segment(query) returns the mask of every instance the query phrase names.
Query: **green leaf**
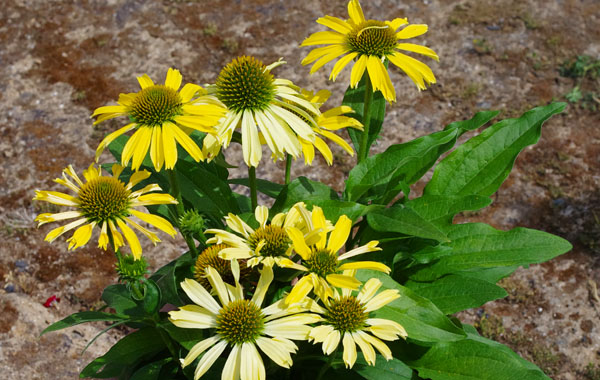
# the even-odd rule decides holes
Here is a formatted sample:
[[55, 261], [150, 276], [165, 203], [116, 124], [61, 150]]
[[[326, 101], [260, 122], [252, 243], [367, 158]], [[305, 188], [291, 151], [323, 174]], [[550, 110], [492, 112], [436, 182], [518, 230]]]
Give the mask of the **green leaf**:
[[171, 366], [169, 373], [164, 373], [163, 368], [168, 364], [173, 362], [173, 357], [168, 357], [163, 359], [153, 362], [144, 366], [139, 369], [133, 374], [129, 380], [161, 380], [167, 378], [164, 376], [168, 375], [175, 376], [178, 370], [177, 366]]
[[151, 358], [164, 349], [166, 348], [155, 328], [145, 328], [134, 332], [126, 336], [115, 344], [111, 348], [107, 353], [88, 364], [80, 373], [80, 377], [105, 378], [110, 378], [117, 377], [120, 379], [128, 378], [129, 374], [143, 361]]
[[187, 252], [158, 270], [149, 278], [157, 284], [160, 290], [162, 300], [161, 305], [167, 304], [171, 304], [175, 306], [181, 306], [185, 304], [180, 297], [178, 291], [178, 283], [183, 280], [183, 278], [192, 276], [189, 269], [194, 263], [195, 261], [188, 252]]
[[124, 284], [113, 284], [105, 288], [102, 294], [102, 299], [107, 305], [115, 310], [117, 314], [129, 315], [142, 316], [145, 314], [142, 306], [134, 301], [131, 297], [130, 292]]
[[303, 202], [314, 201], [336, 200], [340, 198], [335, 191], [323, 183], [313, 181], [305, 177], [298, 177], [291, 182], [282, 189], [273, 206], [271, 209], [274, 213], [281, 212], [291, 207], [298, 202], [305, 201]]
[[238, 204], [228, 183], [217, 175], [208, 170], [200, 163], [191, 163], [179, 160], [176, 165], [182, 197], [190, 203], [197, 209], [203, 212], [208, 212], [217, 213], [221, 215], [226, 215], [230, 212], [238, 214], [240, 211]]
[[390, 277], [378, 271], [366, 270], [360, 270], [357, 275], [358, 279], [365, 282], [372, 278], [377, 278], [382, 281], [382, 287], [386, 289], [394, 289], [398, 290], [400, 297], [382, 308], [371, 313], [378, 318], [388, 319], [398, 322], [406, 329], [409, 339], [424, 342], [445, 342], [459, 340], [464, 338], [465, 334], [462, 330], [454, 324], [429, 300], [420, 296], [408, 288], [399, 284]]
[[499, 231], [488, 225], [480, 223], [454, 225], [446, 231], [451, 242], [444, 244], [452, 249], [451, 253], [441, 258], [436, 262], [412, 274], [410, 278], [415, 281], [430, 281], [447, 274], [470, 270], [477, 268], [512, 267], [544, 262], [568, 251], [573, 247], [569, 242], [559, 237], [540, 231], [523, 228], [516, 228], [509, 231]]
[[410, 208], [400, 205], [395, 205], [387, 209], [373, 211], [367, 214], [367, 219], [370, 226], [375, 230], [383, 232], [393, 232], [445, 242], [449, 241], [448, 237], [437, 226], [426, 220]]
[[440, 156], [453, 147], [457, 139], [466, 131], [478, 128], [486, 123], [499, 113], [495, 111], [478, 112], [472, 119], [450, 124], [442, 131], [418, 138], [407, 143], [392, 145], [385, 152], [371, 156], [352, 169], [346, 182], [345, 199], [352, 201], [376, 199], [383, 200], [379, 203], [386, 204], [396, 196], [398, 190], [402, 188], [402, 183], [409, 185], [416, 182], [426, 171], [430, 169]]
[[[257, 179], [257, 190], [262, 193], [272, 198], [276, 198], [285, 186], [283, 185], [266, 180], [262, 179]], [[235, 178], [229, 180], [229, 184], [239, 184], [244, 186], [249, 187], [249, 178]]]
[[478, 307], [489, 301], [505, 297], [507, 294], [504, 289], [492, 283], [478, 279], [457, 275], [450, 275], [431, 282], [424, 283], [409, 281], [404, 285], [411, 289], [421, 296], [427, 298], [431, 301], [445, 314], [451, 314], [471, 308]]
[[566, 103], [553, 103], [547, 106], [535, 108], [525, 113], [519, 119], [507, 119], [495, 124], [488, 128], [459, 147], [437, 165], [432, 178], [424, 190], [424, 194], [463, 195], [473, 195], [490, 196], [495, 192], [510, 173], [517, 156], [526, 146], [536, 143], [540, 138], [542, 124], [550, 117], [564, 110]]
[[[373, 92], [370, 110], [370, 124], [367, 152], [379, 135], [384, 120], [386, 108], [386, 101], [380, 91]], [[356, 112], [353, 114], [348, 114], [362, 123], [364, 116], [364, 103], [366, 84], [366, 79], [367, 73], [365, 73], [359, 82], [356, 88], [348, 87], [343, 97], [342, 105], [351, 107]], [[352, 128], [346, 128], [356, 151], [358, 152], [362, 131]], [[386, 59], [385, 66], [387, 67], [388, 63]]]
[[159, 327], [166, 331], [172, 339], [176, 341], [188, 351], [197, 343], [204, 339], [204, 330], [200, 329], [180, 328], [175, 325], [168, 320], [161, 323]]
[[521, 358], [507, 347], [495, 342], [481, 337], [473, 333], [473, 329], [465, 325], [465, 330], [469, 331], [468, 338], [460, 341], [437, 344], [430, 349], [420, 358], [408, 364], [418, 372], [420, 377], [436, 380], [509, 380], [519, 379], [536, 380], [549, 379], [539, 368]]
[[40, 336], [50, 332], [59, 330], [77, 325], [82, 323], [99, 321], [112, 322], [127, 321], [129, 318], [125, 316], [109, 313], [93, 311], [85, 311], [72, 314], [61, 320], [50, 325], [41, 332]]
[[433, 195], [425, 195], [421, 197], [413, 199], [405, 203], [405, 206], [413, 210], [426, 220], [441, 227], [451, 224], [454, 216], [459, 213], [465, 211], [475, 211], [488, 206], [492, 201], [489, 197], [485, 197], [474, 195], [461, 196]]
[[359, 374], [364, 378], [370, 380], [408, 380], [412, 379], [413, 373], [412, 369], [401, 361], [395, 358], [387, 361], [380, 355], [376, 356], [375, 366], [368, 365], [362, 356], [359, 357], [352, 369], [355, 372]]

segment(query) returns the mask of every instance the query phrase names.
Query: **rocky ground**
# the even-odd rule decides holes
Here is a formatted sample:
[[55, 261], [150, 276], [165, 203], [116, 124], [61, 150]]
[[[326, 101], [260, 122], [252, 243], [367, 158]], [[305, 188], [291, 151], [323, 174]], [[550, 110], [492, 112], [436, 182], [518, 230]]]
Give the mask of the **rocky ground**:
[[[313, 21], [324, 14], [346, 17], [346, 1], [208, 0], [201, 1], [89, 0], [72, 1], [4, 0], [0, 14], [0, 290], [0, 366], [4, 379], [75, 379], [87, 362], [106, 351], [119, 337], [118, 330], [103, 336], [82, 355], [82, 349], [104, 326], [84, 325], [39, 337], [41, 329], [73, 312], [98, 306], [102, 288], [114, 281], [113, 258], [92, 246], [68, 253], [63, 239], [51, 245], [42, 241], [50, 226], [35, 229], [34, 217], [48, 208], [31, 201], [34, 189], [50, 189], [63, 167], [72, 162], [80, 171], [90, 163], [100, 138], [120, 125], [111, 121], [94, 128], [89, 116], [94, 109], [117, 99], [119, 93], [137, 91], [136, 75], [147, 73], [159, 82], [169, 66], [180, 68], [186, 82], [213, 83], [221, 67], [240, 54], [252, 54], [268, 63], [283, 57], [289, 62], [274, 73], [315, 91], [324, 87], [335, 93], [329, 104], [338, 105], [350, 77], [347, 69], [334, 84], [327, 80], [329, 66], [310, 76], [300, 62], [308, 50], [297, 47], [304, 37], [323, 28]], [[438, 130], [451, 121], [463, 119], [482, 109], [501, 109], [503, 117], [515, 116], [534, 106], [571, 98], [567, 111], [546, 123], [541, 141], [519, 156], [513, 173], [499, 191], [492, 206], [482, 212], [463, 216], [459, 219], [484, 221], [504, 230], [518, 225], [545, 230], [565, 237], [575, 245], [573, 251], [547, 263], [520, 270], [502, 283], [510, 297], [461, 314], [462, 320], [476, 324], [483, 334], [506, 344], [545, 370], [554, 379], [600, 379], [600, 270], [600, 171], [600, 81], [592, 70], [581, 77], [564, 63], [581, 55], [600, 59], [600, 2], [593, 0], [405, 0], [362, 0], [365, 15], [378, 20], [407, 16], [412, 23], [428, 23], [430, 31], [418, 41], [433, 48], [440, 55], [440, 63], [430, 62], [439, 83], [425, 92], [417, 92], [413, 84], [396, 70], [391, 70], [399, 101], [391, 106], [376, 150]], [[320, 158], [312, 168], [295, 163], [293, 175], [306, 175], [339, 189], [355, 160], [336, 150], [336, 163], [329, 169]], [[155, 268], [177, 256], [186, 245], [162, 235], [164, 244], [144, 249]], [[258, 175], [281, 181], [283, 165], [265, 164]], [[62, 299], [48, 309], [42, 305], [51, 294]]]

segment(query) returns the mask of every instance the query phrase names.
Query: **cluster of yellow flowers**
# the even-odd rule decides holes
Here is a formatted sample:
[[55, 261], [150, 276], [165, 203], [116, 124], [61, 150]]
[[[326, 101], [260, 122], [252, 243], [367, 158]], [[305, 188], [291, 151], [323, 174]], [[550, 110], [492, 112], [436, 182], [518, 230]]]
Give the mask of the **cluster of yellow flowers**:
[[[344, 361], [349, 368], [355, 364], [357, 343], [369, 365], [375, 362], [375, 348], [388, 360], [392, 358], [390, 350], [381, 340], [393, 340], [406, 336], [406, 330], [396, 322], [369, 317], [369, 313], [382, 307], [399, 297], [396, 291], [387, 290], [377, 293], [382, 284], [375, 278], [363, 284], [355, 278], [357, 270], [368, 269], [389, 273], [390, 269], [382, 263], [370, 261], [345, 261], [354, 256], [379, 250], [377, 240], [341, 253], [351, 233], [352, 221], [343, 215], [334, 224], [325, 218], [323, 210], [315, 206], [310, 210], [300, 202], [286, 212], [269, 218], [268, 209], [261, 205], [254, 210], [259, 227], [254, 230], [238, 216], [231, 214], [224, 218], [230, 230], [208, 229], [210, 247], [198, 257], [197, 280], [187, 279], [180, 286], [195, 304], [170, 312], [171, 321], [180, 328], [214, 329], [215, 335], [196, 344], [181, 362], [186, 367], [204, 353], [197, 366], [195, 378], [201, 377], [230, 344], [232, 348], [224, 367], [222, 379], [265, 379], [265, 368], [256, 346], [278, 365], [289, 368], [298, 346], [292, 340], [308, 340], [321, 343], [324, 354], [331, 355], [342, 341]], [[122, 135], [134, 131], [123, 148], [121, 162], [111, 167], [112, 176], [103, 176], [101, 168], [93, 164], [83, 172], [84, 182], [70, 165], [56, 181], [75, 194], [38, 190], [34, 199], [73, 208], [69, 211], [40, 214], [36, 220], [41, 224], [72, 219], [76, 220], [52, 230], [45, 237], [50, 242], [69, 231], [76, 229], [68, 240], [70, 250], [88, 244], [95, 226], [100, 229], [98, 246], [106, 250], [109, 245], [116, 251], [127, 242], [135, 259], [141, 258], [142, 248], [132, 226], [156, 244], [160, 240], [156, 234], [136, 222], [133, 216], [173, 236], [177, 233], [169, 221], [157, 215], [141, 212], [135, 207], [180, 203], [176, 197], [162, 192], [158, 184], [148, 184], [137, 190], [133, 189], [152, 174], [140, 168], [148, 153], [155, 171], [175, 169], [178, 144], [195, 160], [212, 160], [233, 141], [241, 142], [244, 160], [249, 168], [256, 168], [261, 161], [263, 144], [267, 146], [274, 160], [303, 157], [306, 164], [313, 163], [316, 148], [331, 166], [334, 156], [324, 139], [331, 140], [353, 155], [353, 147], [333, 132], [346, 127], [362, 129], [362, 124], [348, 115], [354, 111], [346, 105], [322, 112], [321, 108], [331, 94], [324, 89], [315, 93], [300, 88], [287, 79], [275, 78], [270, 72], [285, 61], [265, 65], [254, 57], [243, 56], [235, 59], [223, 68], [214, 84], [203, 87], [189, 83], [182, 86], [182, 76], [178, 70], [169, 68], [164, 84], [157, 84], [147, 75], [137, 77], [141, 91], [119, 95], [118, 105], [104, 106], [94, 110], [95, 124], [124, 115], [130, 122], [103, 138], [95, 153], [97, 162], [104, 149]], [[333, 30], [313, 33], [301, 46], [326, 45], [312, 50], [301, 63], [313, 64], [311, 73], [342, 55], [332, 68], [330, 79], [335, 80], [342, 69], [353, 61], [350, 84], [354, 88], [364, 75], [373, 91], [380, 91], [388, 102], [396, 101], [395, 91], [384, 63], [386, 59], [404, 71], [420, 90], [436, 80], [428, 66], [398, 51], [403, 50], [438, 59], [436, 53], [424, 46], [398, 42], [426, 33], [427, 25], [409, 25], [406, 19], [387, 21], [366, 20], [357, 0], [348, 3], [349, 20], [324, 15], [316, 21]], [[269, 307], [261, 307], [272, 279], [274, 266], [296, 270], [299, 274], [290, 292]], [[243, 276], [260, 266], [260, 276], [251, 300], [244, 299]], [[189, 135], [195, 130], [205, 134], [201, 148]], [[132, 173], [127, 183], [121, 181], [120, 176], [129, 165]]]
[[[370, 261], [344, 262], [350, 257], [379, 250], [377, 240], [338, 255], [349, 238], [352, 222], [342, 215], [334, 225], [324, 217], [323, 210], [315, 205], [310, 212], [302, 202], [295, 205], [286, 213], [276, 214], [269, 223], [268, 209], [260, 205], [255, 211], [255, 218], [260, 227], [253, 229], [238, 216], [231, 214], [226, 218], [228, 227], [234, 232], [217, 229], [205, 231], [215, 236], [207, 241], [214, 244], [199, 255], [195, 269], [196, 280], [188, 279], [181, 283], [182, 288], [195, 305], [188, 305], [170, 313], [170, 319], [178, 328], [215, 329], [215, 335], [197, 343], [182, 361], [184, 367], [191, 364], [199, 355], [208, 350], [196, 366], [195, 379], [200, 378], [211, 366], [229, 343], [232, 347], [223, 371], [223, 379], [265, 379], [265, 367], [256, 346], [278, 365], [288, 368], [292, 365], [291, 355], [299, 348], [291, 340], [307, 340], [322, 344], [323, 353], [330, 356], [342, 341], [343, 359], [347, 367], [353, 367], [357, 357], [356, 344], [360, 347], [367, 363], [375, 365], [375, 348], [387, 361], [392, 358], [391, 351], [382, 340], [392, 341], [408, 335], [399, 323], [386, 319], [370, 318], [369, 313], [386, 305], [399, 297], [398, 291], [390, 289], [377, 293], [382, 284], [378, 279], [372, 278], [363, 285], [355, 276], [358, 269], [371, 269], [389, 273], [390, 268], [380, 262]], [[300, 274], [290, 292], [268, 307], [262, 308], [264, 297], [273, 279], [274, 265], [297, 270]], [[239, 269], [242, 265], [249, 268], [261, 265], [259, 280], [251, 300], [246, 300], [241, 282], [250, 275]], [[223, 277], [233, 279], [232, 283], [223, 282]], [[211, 292], [219, 297], [220, 305], [214, 299]]]

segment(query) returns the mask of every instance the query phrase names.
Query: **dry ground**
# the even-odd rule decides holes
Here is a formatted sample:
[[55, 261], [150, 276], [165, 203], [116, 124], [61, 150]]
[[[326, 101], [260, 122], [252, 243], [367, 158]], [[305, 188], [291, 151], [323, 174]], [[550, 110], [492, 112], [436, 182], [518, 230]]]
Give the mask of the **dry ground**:
[[[118, 121], [93, 128], [89, 116], [94, 109], [115, 100], [120, 92], [137, 91], [136, 75], [147, 73], [158, 80], [171, 65], [180, 69], [186, 81], [200, 83], [213, 82], [221, 67], [237, 55], [252, 54], [269, 63], [283, 56], [289, 63], [274, 72], [312, 90], [326, 88], [334, 92], [331, 105], [338, 105], [349, 78], [348, 70], [331, 84], [326, 68], [311, 76], [299, 63], [308, 51], [297, 46], [304, 37], [322, 28], [313, 21], [324, 14], [346, 17], [345, 0], [292, 2], [281, 0], [157, 1], [133, 0], [83, 1], [4, 0], [0, 16], [0, 237], [0, 364], [4, 379], [74, 379], [87, 362], [106, 351], [119, 335], [116, 331], [98, 340], [83, 356], [79, 352], [103, 326], [80, 326], [38, 338], [39, 333], [46, 325], [76, 311], [98, 306], [101, 289], [114, 281], [112, 257], [93, 247], [67, 254], [64, 239], [50, 246], [42, 240], [51, 227], [36, 229], [32, 219], [45, 207], [30, 201], [36, 188], [49, 189], [63, 167], [72, 162], [79, 170], [90, 164], [94, 150], [104, 134], [118, 127]], [[547, 123], [540, 143], [524, 152], [491, 207], [477, 214], [463, 215], [460, 220], [480, 220], [506, 230], [518, 225], [545, 230], [568, 238], [576, 246], [572, 252], [547, 263], [523, 269], [502, 282], [511, 295], [507, 298], [459, 315], [463, 320], [476, 323], [484, 334], [505, 343], [543, 368], [554, 379], [600, 379], [600, 304], [596, 284], [600, 283], [600, 199], [599, 190], [600, 112], [598, 79], [588, 78], [580, 82], [580, 91], [597, 95], [570, 105], [566, 112]], [[504, 116], [514, 116], [534, 106], [563, 98], [578, 83], [558, 73], [564, 61], [583, 54], [600, 59], [600, 3], [595, 0], [449, 0], [362, 0], [366, 16], [380, 20], [407, 16], [412, 23], [427, 23], [431, 31], [417, 43], [425, 43], [440, 54], [440, 63], [430, 62], [439, 84], [420, 94], [398, 70], [391, 76], [399, 95], [398, 102], [390, 106], [381, 139], [375, 150], [438, 130], [451, 121], [467, 118], [480, 109], [500, 109]], [[355, 160], [336, 150], [336, 164], [328, 169], [321, 159], [310, 169], [296, 163], [294, 175], [306, 175], [339, 189]], [[146, 250], [155, 267], [164, 264], [185, 248], [181, 241], [164, 238], [166, 243]], [[259, 174], [280, 181], [282, 165], [264, 164]], [[42, 303], [53, 293], [62, 299], [54, 308], [43, 308]]]

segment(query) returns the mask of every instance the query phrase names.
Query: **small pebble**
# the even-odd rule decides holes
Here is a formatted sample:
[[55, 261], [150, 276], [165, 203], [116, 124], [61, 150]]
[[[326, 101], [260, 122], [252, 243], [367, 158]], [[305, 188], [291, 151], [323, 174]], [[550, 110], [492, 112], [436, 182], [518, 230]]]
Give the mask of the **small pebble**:
[[538, 313], [542, 313], [543, 312], [543, 308], [541, 307], [540, 307], [537, 309]]
[[487, 29], [491, 31], [497, 31], [501, 29], [502, 28], [498, 25], [490, 25], [485, 27], [487, 28]]
[[26, 269], [28, 265], [27, 261], [23, 260], [16, 260], [15, 263], [16, 268], [20, 269], [21, 271]]
[[9, 285], [6, 285], [4, 289], [7, 293], [11, 293], [15, 292], [15, 286], [11, 284], [7, 284]]

